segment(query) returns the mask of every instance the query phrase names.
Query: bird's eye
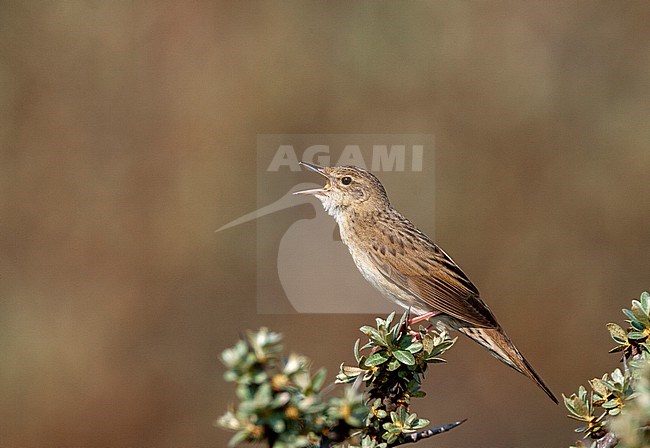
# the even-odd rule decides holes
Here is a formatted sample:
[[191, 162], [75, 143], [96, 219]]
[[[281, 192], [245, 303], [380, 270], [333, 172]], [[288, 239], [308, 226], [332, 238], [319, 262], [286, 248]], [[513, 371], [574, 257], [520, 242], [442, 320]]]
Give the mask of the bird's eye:
[[352, 181], [351, 177], [347, 176], [346, 176], [342, 178], [341, 181], [343, 185], [349, 185]]

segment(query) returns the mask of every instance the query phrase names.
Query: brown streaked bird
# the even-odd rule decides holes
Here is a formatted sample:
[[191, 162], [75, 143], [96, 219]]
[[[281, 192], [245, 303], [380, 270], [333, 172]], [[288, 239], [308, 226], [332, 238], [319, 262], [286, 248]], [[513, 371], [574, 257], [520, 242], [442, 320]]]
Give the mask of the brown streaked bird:
[[456, 263], [441, 249], [412, 223], [393, 208], [381, 183], [373, 174], [364, 169], [352, 166], [322, 167], [301, 161], [303, 166], [324, 176], [328, 181], [323, 188], [301, 191], [293, 194], [311, 194], [319, 199], [327, 213], [334, 217], [338, 224], [342, 241], [348, 248], [357, 267], [365, 279], [389, 299], [416, 314], [415, 321], [427, 320], [434, 317], [488, 349], [493, 356], [531, 379], [557, 404], [557, 399], [508, 337], [490, 310], [481, 298], [478, 290]]

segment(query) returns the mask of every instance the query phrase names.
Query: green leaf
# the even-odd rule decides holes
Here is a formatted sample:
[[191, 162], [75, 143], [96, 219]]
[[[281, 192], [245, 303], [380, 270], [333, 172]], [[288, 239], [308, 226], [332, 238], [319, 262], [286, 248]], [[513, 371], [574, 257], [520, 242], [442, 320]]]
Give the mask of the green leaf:
[[426, 359], [427, 363], [433, 363], [431, 364], [441, 363], [445, 363], [447, 362], [445, 359], [436, 357], [431, 357], [433, 358], [428, 358]]
[[650, 306], [650, 293], [649, 293], [645, 291], [641, 293], [640, 300], [641, 298], [641, 302], [646, 308], [649, 304]]
[[380, 365], [387, 361], [388, 360], [388, 356], [386, 352], [384, 350], [371, 354], [365, 362], [365, 365], [369, 367]]
[[411, 414], [406, 418], [405, 423], [406, 425], [411, 426], [417, 419], [417, 415], [418, 414], [414, 413], [412, 414]]
[[317, 392], [321, 389], [322, 386], [326, 376], [326, 371], [323, 367], [312, 377], [311, 386], [311, 390]]
[[413, 354], [417, 353], [423, 349], [423, 344], [419, 342], [414, 342], [406, 348], [406, 350]]
[[388, 371], [392, 372], [393, 371], [397, 370], [401, 365], [401, 363], [396, 359], [392, 359], [389, 363], [387, 367]]
[[646, 328], [644, 324], [641, 322], [635, 320], [631, 322], [631, 327], [632, 325], [633, 329], [641, 332]]
[[394, 312], [392, 312], [387, 318], [385, 322], [386, 327], [390, 327], [394, 319], [396, 313]]
[[634, 340], [642, 340], [646, 338], [648, 336], [647, 335], [641, 332], [637, 331], [632, 331], [627, 334], [628, 338]]
[[436, 346], [432, 349], [429, 355], [429, 357], [435, 357], [440, 355], [450, 348], [455, 342], [456, 342], [457, 338], [453, 338], [455, 339], [449, 341], [443, 342]]
[[341, 364], [339, 373], [336, 378], [336, 383], [346, 383], [351, 382], [361, 374], [367, 373], [367, 370], [354, 366], [348, 366]]
[[392, 445], [397, 439], [398, 438], [398, 434], [391, 432], [387, 432], [382, 435], [382, 438], [384, 438], [388, 444]]
[[635, 320], [635, 316], [633, 312], [627, 309], [622, 309], [623, 312], [629, 319], [631, 321]]
[[427, 419], [421, 418], [414, 422], [414, 423], [411, 427], [412, 429], [417, 430], [421, 429], [429, 425], [430, 423], [431, 422]]
[[281, 417], [277, 416], [273, 416], [270, 420], [270, 423], [269, 421], [271, 427], [275, 433], [279, 434], [285, 431], [286, 427], [286, 423], [285, 422]]
[[624, 376], [620, 370], [618, 368], [614, 370], [611, 375], [612, 380], [619, 384], [623, 384], [624, 382]]
[[247, 440], [250, 434], [250, 432], [246, 430], [241, 430], [237, 432], [236, 432], [230, 440], [228, 444], [230, 447], [234, 447]]
[[598, 394], [602, 397], [607, 397], [609, 393], [608, 389], [603, 381], [597, 378], [593, 378], [595, 379], [589, 381], [591, 388]]
[[627, 344], [627, 332], [621, 327], [615, 323], [607, 323], [607, 327], [613, 340], [619, 344]]
[[415, 363], [415, 359], [413, 355], [409, 351], [403, 350], [397, 350], [393, 352], [393, 356], [397, 359], [403, 364], [408, 365], [414, 365]]
[[377, 330], [367, 325], [363, 325], [365, 326], [361, 327], [361, 332], [369, 337], [374, 342], [377, 344], [381, 345], [385, 345], [384, 339], [381, 334]]
[[649, 320], [648, 311], [646, 308], [647, 303], [644, 304], [636, 300], [632, 300], [632, 310], [634, 314], [638, 320], [646, 325], [650, 323]]
[[614, 408], [619, 407], [619, 402], [616, 400], [609, 400], [602, 405], [602, 407], [606, 409], [610, 409]]
[[408, 314], [408, 310], [401, 315], [399, 322], [392, 327], [391, 332], [392, 335], [394, 340], [397, 340], [402, 334], [403, 329], [404, 329]]
[[236, 382], [239, 378], [240, 376], [238, 372], [232, 371], [226, 371], [224, 374], [224, 380], [228, 382]]
[[283, 393], [276, 394], [269, 405], [269, 407], [276, 408], [282, 407], [283, 406], [289, 402], [291, 398], [291, 394], [288, 392], [281, 392]]
[[586, 391], [583, 386], [580, 386], [578, 397], [574, 394], [567, 398], [563, 395], [566, 408], [579, 420], [584, 420], [590, 416], [591, 414], [590, 404], [586, 395]]

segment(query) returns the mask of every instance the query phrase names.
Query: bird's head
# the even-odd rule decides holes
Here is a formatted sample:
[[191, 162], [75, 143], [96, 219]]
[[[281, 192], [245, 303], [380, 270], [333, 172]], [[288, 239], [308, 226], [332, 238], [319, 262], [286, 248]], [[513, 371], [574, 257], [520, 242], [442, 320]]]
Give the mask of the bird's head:
[[322, 188], [300, 191], [293, 194], [310, 194], [316, 196], [322, 203], [326, 211], [338, 220], [343, 214], [350, 211], [360, 213], [384, 208], [390, 205], [389, 201], [384, 188], [378, 179], [371, 173], [364, 169], [352, 166], [324, 167], [305, 162], [300, 162], [301, 165], [324, 176], [327, 180], [326, 185]]

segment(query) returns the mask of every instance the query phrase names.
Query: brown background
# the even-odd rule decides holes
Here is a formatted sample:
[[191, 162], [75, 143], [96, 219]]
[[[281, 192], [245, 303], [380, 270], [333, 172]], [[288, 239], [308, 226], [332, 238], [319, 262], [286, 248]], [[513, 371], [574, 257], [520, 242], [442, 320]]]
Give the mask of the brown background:
[[[255, 137], [261, 133], [433, 133], [436, 137], [436, 237], [475, 280], [508, 331], [556, 393], [575, 391], [579, 384], [617, 366], [604, 323], [623, 320], [619, 310], [650, 285], [650, 174], [650, 5], [646, 2], [231, 2], [26, 2], [0, 3], [1, 208], [0, 213], [0, 446], [224, 446], [230, 435], [210, 425], [234, 398], [233, 387], [223, 382], [217, 355], [245, 329], [267, 325], [285, 333], [287, 348], [307, 354], [334, 374], [340, 361], [349, 360], [358, 326], [372, 321], [372, 316], [255, 316], [255, 223], [244, 224], [223, 237], [213, 230], [255, 208]], [[549, 447], [569, 445], [575, 425], [532, 384], [464, 340], [425, 382], [431, 396], [417, 404], [420, 414], [439, 424], [469, 416], [466, 426], [421, 446]], [[434, 223], [417, 223], [427, 232]]]

